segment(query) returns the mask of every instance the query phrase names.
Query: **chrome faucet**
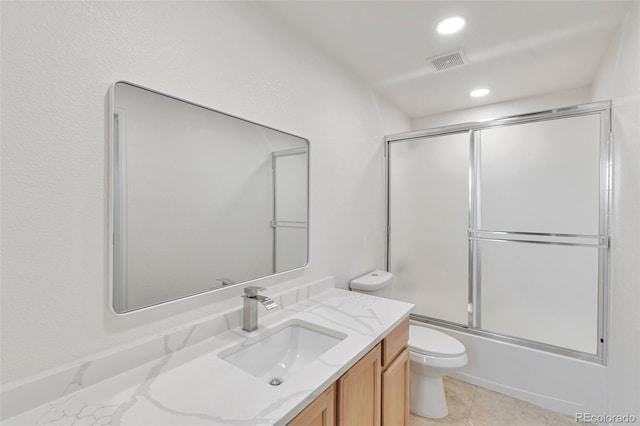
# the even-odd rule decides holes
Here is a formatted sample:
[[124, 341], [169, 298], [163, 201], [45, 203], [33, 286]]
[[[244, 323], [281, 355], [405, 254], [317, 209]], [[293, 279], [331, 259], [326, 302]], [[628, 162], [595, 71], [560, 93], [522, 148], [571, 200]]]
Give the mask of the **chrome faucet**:
[[242, 297], [244, 298], [243, 307], [243, 324], [242, 329], [249, 332], [256, 330], [258, 327], [258, 302], [262, 303], [268, 311], [277, 308], [278, 306], [276, 302], [268, 297], [256, 294], [260, 291], [266, 289], [262, 287], [252, 286], [244, 287], [244, 294]]

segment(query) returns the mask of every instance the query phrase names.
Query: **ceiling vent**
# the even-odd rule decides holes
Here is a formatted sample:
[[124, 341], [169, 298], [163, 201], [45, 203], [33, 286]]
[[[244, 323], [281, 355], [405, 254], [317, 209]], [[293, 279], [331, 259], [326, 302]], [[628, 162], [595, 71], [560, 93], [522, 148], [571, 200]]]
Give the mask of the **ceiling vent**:
[[432, 65], [436, 71], [440, 72], [446, 70], [468, 64], [468, 61], [462, 49], [456, 51], [428, 58], [427, 59]]

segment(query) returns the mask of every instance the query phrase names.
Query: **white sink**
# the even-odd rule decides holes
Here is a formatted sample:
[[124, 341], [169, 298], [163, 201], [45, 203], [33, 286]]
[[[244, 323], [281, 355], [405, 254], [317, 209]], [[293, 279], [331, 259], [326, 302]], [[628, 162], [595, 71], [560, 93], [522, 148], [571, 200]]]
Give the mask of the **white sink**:
[[277, 385], [284, 382], [337, 344], [347, 336], [343, 333], [299, 320], [291, 320], [268, 331], [266, 335], [260, 335], [242, 344], [221, 352], [218, 356], [226, 361], [250, 374], [263, 380], [273, 385]]

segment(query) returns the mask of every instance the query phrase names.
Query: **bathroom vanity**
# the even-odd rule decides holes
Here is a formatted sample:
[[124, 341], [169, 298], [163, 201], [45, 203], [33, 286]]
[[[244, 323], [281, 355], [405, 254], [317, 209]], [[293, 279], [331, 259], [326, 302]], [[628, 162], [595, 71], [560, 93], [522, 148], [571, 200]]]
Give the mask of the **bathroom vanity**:
[[[138, 425], [219, 425], [240, 424], [263, 425], [334, 425], [361, 424], [366, 417], [366, 424], [402, 425], [408, 413], [408, 357], [407, 353], [408, 317], [412, 304], [360, 294], [334, 288], [333, 278], [328, 278], [275, 294], [268, 294], [281, 308], [268, 313], [261, 308], [258, 330], [248, 333], [240, 329], [241, 317], [240, 299], [237, 308], [132, 346], [111, 352], [3, 392], [2, 399], [5, 425], [59, 425], [72, 423]], [[278, 355], [286, 365], [290, 353], [300, 354], [303, 364], [278, 370]], [[281, 380], [277, 387], [269, 383], [278, 375]]]
[[409, 385], [410, 369], [408, 348], [409, 322], [407, 317], [379, 343], [288, 424], [290, 426], [302, 426], [317, 425], [321, 426], [344, 425], [375, 425], [398, 426], [408, 424], [409, 408]]

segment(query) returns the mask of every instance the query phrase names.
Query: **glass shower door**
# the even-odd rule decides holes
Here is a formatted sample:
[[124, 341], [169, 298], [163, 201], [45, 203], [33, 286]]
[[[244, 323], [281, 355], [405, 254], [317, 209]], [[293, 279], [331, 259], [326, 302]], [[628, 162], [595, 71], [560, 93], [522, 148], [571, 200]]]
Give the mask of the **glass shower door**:
[[524, 346], [597, 362], [604, 362], [609, 244], [610, 150], [610, 103], [601, 102], [475, 123], [466, 123], [387, 137], [388, 220], [387, 265], [395, 277], [391, 296], [416, 304], [411, 316], [417, 320]]
[[477, 226], [470, 234], [477, 238], [476, 279], [475, 286], [480, 289], [475, 300], [475, 326], [479, 329], [593, 354], [597, 354], [598, 342], [599, 259], [600, 209], [600, 115], [594, 114], [480, 130], [475, 134], [478, 151]]
[[462, 133], [430, 137], [390, 143], [388, 155], [392, 158], [388, 169], [389, 189], [389, 234], [388, 265], [395, 278], [392, 288], [392, 298], [415, 303], [414, 314], [441, 319], [453, 323], [466, 325], [468, 321], [468, 298], [469, 276], [468, 272], [469, 174], [470, 136], [468, 131]]

